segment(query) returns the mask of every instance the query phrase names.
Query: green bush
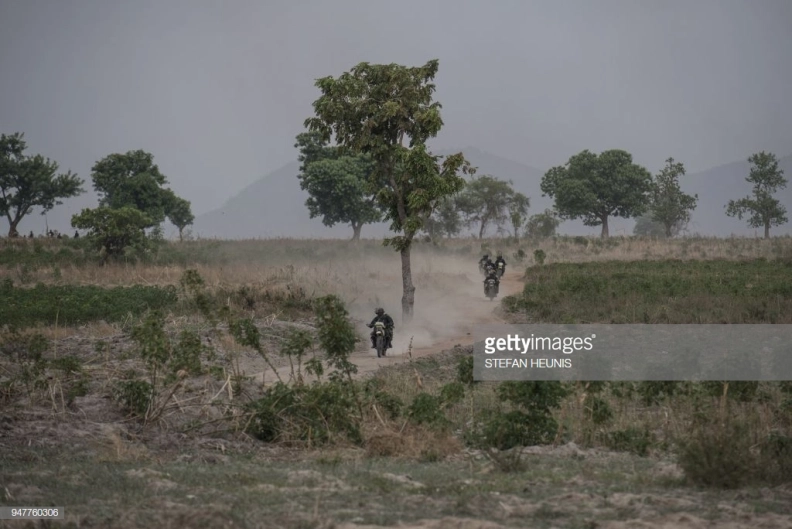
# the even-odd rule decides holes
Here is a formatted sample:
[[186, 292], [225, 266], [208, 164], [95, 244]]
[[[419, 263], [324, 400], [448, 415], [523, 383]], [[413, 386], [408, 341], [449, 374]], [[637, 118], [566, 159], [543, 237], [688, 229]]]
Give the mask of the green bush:
[[562, 263], [528, 268], [525, 288], [521, 294], [504, 298], [504, 306], [507, 311], [525, 313], [538, 323], [677, 324], [694, 324], [792, 323], [792, 260], [788, 261], [690, 261], [669, 260], [658, 261]]
[[176, 304], [177, 294], [175, 287], [141, 286], [106, 288], [95, 286], [61, 285], [47, 285], [39, 284], [32, 288], [16, 288], [7, 280], [0, 287], [0, 322], [21, 327], [27, 327], [39, 324], [50, 325], [56, 324], [63, 325], [81, 324], [95, 321], [118, 322], [132, 316], [138, 316], [151, 309], [163, 309]]
[[258, 439], [267, 442], [304, 442], [319, 445], [335, 440], [341, 437], [356, 443], [362, 442], [359, 414], [355, 413], [357, 406], [354, 396], [348, 385], [339, 380], [308, 385], [288, 385], [279, 382], [265, 391], [262, 397], [249, 404], [247, 408], [253, 415], [246, 431]]

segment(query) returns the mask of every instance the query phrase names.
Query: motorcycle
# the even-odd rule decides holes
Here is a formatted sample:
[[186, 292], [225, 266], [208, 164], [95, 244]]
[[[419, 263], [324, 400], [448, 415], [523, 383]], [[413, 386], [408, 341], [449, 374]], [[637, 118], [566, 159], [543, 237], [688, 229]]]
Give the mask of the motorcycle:
[[487, 274], [487, 269], [489, 265], [489, 263], [483, 262], [479, 262], [479, 270], [482, 275], [486, 276]]
[[484, 288], [484, 292], [486, 297], [488, 297], [491, 301], [498, 295], [497, 293], [498, 285], [496, 279], [488, 279], [485, 283]]
[[499, 262], [497, 266], [497, 274], [499, 278], [502, 277], [505, 272], [505, 263], [501, 262]]
[[375, 344], [375, 348], [377, 352], [377, 357], [380, 358], [385, 356], [387, 347], [387, 340], [385, 326], [384, 322], [376, 322], [374, 326]]

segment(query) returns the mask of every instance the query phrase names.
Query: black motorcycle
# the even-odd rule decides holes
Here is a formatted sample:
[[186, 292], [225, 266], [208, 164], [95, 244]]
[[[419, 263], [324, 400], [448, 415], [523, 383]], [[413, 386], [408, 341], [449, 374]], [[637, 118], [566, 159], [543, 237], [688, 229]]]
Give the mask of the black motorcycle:
[[485, 296], [489, 298], [491, 302], [498, 294], [498, 284], [497, 280], [493, 278], [486, 279], [484, 286], [484, 292]]

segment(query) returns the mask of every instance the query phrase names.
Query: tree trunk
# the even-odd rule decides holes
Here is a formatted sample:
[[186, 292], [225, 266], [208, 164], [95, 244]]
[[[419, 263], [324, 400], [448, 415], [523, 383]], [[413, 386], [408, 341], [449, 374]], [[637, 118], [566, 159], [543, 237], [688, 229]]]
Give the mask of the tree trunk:
[[361, 232], [362, 228], [362, 223], [358, 224], [352, 223], [353, 233], [352, 241], [359, 241], [360, 239]]
[[479, 234], [479, 239], [483, 239], [483, 235], [486, 229], [487, 224], [487, 220], [486, 219], [482, 219]]
[[769, 239], [770, 237], [770, 223], [768, 222], [766, 222], [764, 226], [764, 237], [765, 239]]
[[666, 224], [665, 227], [665, 234], [666, 238], [671, 238], [672, 236], [672, 225], [668, 224]]
[[604, 239], [608, 238], [609, 236], [608, 220], [608, 216], [607, 215], [603, 217], [602, 218], [602, 223], [601, 238]]
[[403, 286], [402, 307], [402, 319], [404, 324], [409, 323], [412, 319], [413, 315], [415, 287], [412, 282], [411, 269], [411, 244], [407, 244], [400, 252], [401, 257]]
[[11, 238], [18, 237], [18, 233], [17, 228], [20, 219], [13, 220], [13, 221], [9, 219], [9, 228], [8, 237]]
[[183, 228], [181, 227], [179, 227], [179, 238], [180, 242], [183, 242]]

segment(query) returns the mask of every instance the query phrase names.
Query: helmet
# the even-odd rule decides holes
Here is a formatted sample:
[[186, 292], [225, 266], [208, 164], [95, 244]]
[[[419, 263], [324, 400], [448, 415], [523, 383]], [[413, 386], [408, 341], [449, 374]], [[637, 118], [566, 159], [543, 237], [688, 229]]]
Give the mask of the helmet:
[[483, 258], [485, 259], [489, 257], [489, 254], [484, 254]]
[[502, 253], [499, 252], [497, 255], [497, 258], [502, 258]]
[[384, 310], [383, 308], [377, 308], [375, 311], [376, 314], [381, 316], [382, 315], [383, 315], [385, 311]]

